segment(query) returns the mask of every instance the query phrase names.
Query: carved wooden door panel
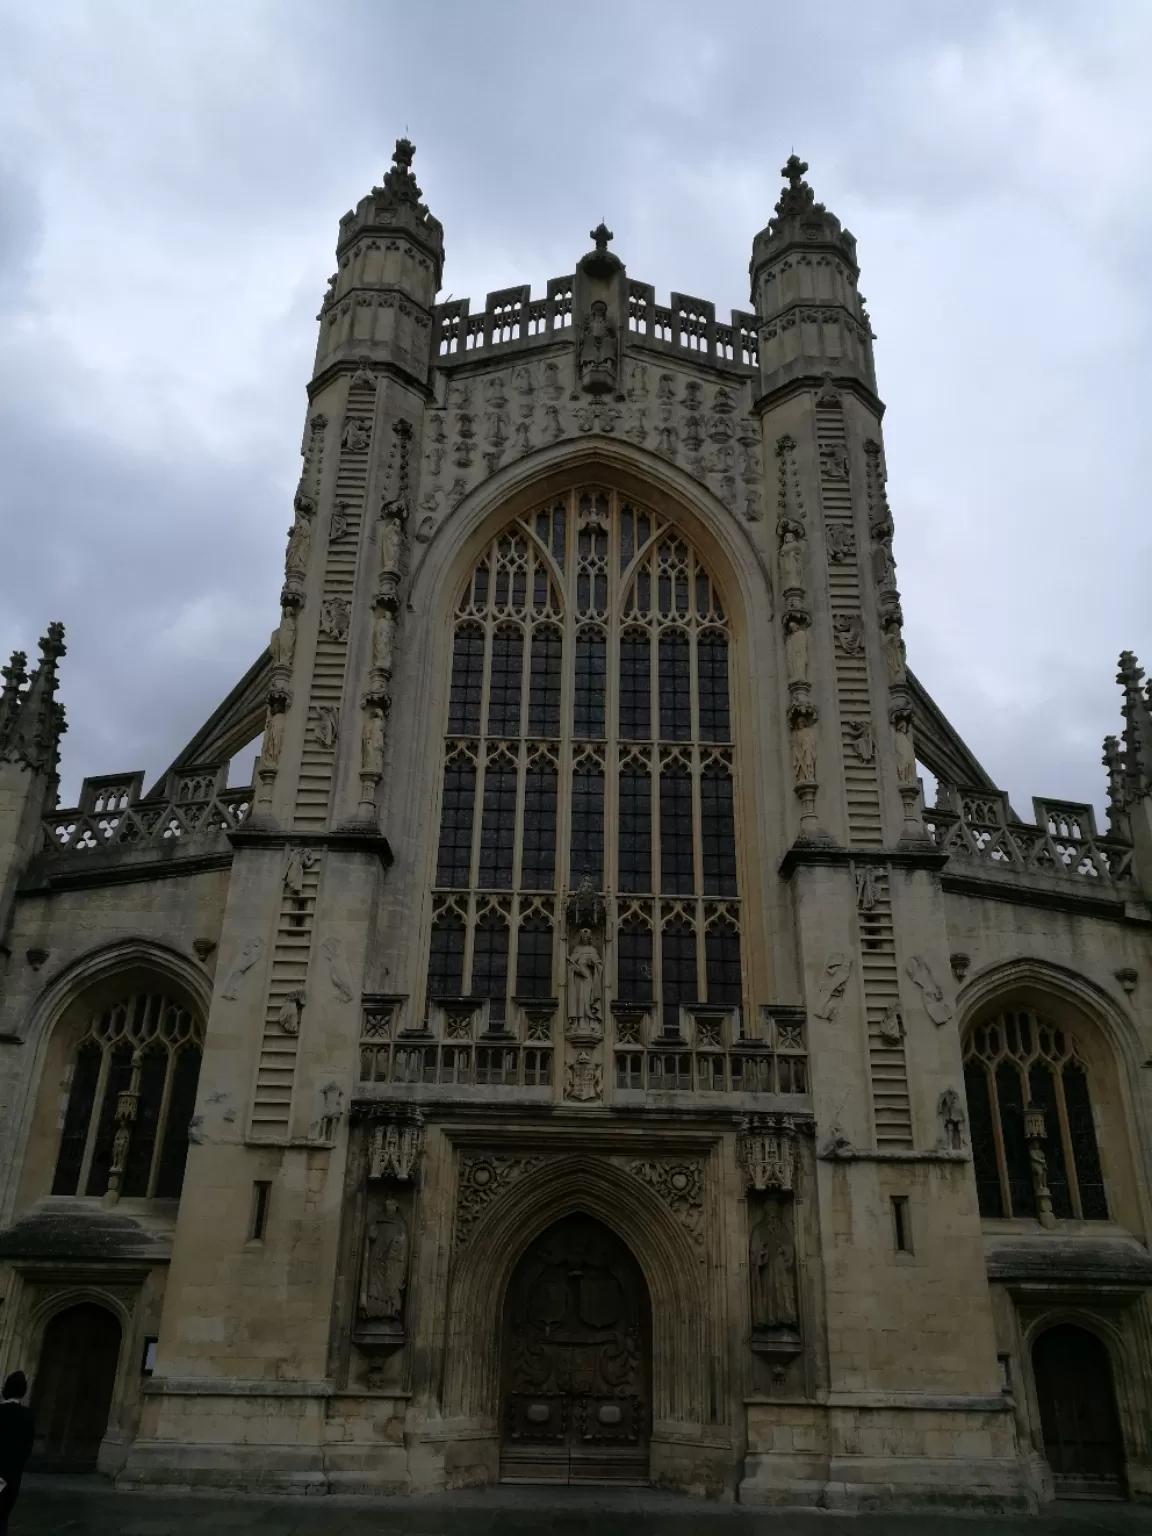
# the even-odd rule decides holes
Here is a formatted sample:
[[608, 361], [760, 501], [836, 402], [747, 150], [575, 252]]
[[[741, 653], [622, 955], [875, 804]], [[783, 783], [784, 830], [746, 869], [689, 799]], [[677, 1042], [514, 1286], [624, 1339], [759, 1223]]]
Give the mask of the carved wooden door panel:
[[1122, 1497], [1125, 1491], [1123, 1444], [1115, 1404], [1110, 1364], [1105, 1346], [1094, 1334], [1070, 1324], [1051, 1328], [1040, 1336], [1033, 1349], [1033, 1366], [1046, 1457], [1052, 1469], [1058, 1497]]
[[647, 1482], [650, 1421], [650, 1314], [646, 1286], [634, 1258], [614, 1233], [590, 1218], [572, 1215], [549, 1229], [525, 1252], [510, 1281], [504, 1307], [501, 1478], [508, 1482]]
[[56, 1315], [47, 1325], [31, 1404], [36, 1435], [32, 1464], [41, 1468], [61, 1470], [92, 1470], [107, 1428], [120, 1351], [121, 1331], [118, 1321], [106, 1308], [85, 1302]]

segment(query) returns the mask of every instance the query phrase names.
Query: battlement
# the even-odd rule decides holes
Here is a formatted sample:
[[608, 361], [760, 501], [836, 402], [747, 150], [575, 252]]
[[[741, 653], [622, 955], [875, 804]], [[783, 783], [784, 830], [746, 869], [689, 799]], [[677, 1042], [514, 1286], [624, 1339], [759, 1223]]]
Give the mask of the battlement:
[[[528, 284], [488, 293], [483, 311], [472, 314], [468, 298], [435, 306], [435, 360], [441, 368], [463, 363], [476, 354], [525, 350], [572, 334], [575, 274], [548, 280], [545, 296], [533, 299]], [[627, 321], [630, 341], [670, 355], [680, 355], [727, 371], [750, 372], [758, 366], [758, 320], [754, 314], [732, 310], [730, 323], [718, 322], [713, 303], [673, 291], [668, 305], [657, 305], [653, 285], [627, 280]]]

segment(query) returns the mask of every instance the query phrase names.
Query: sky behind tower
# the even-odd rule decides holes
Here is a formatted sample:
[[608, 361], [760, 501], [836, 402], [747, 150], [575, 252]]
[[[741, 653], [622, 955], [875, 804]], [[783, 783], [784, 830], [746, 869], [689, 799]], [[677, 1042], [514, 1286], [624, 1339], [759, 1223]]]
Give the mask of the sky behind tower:
[[1116, 654], [1132, 647], [1152, 666], [1148, 599], [1152, 529], [1137, 468], [1152, 384], [1148, 239], [1152, 222], [1152, 9], [1142, 0], [1045, 0], [1044, 4], [831, 0], [803, 7], [771, 0], [626, 0], [609, 12], [520, 0], [200, 0], [192, 7], [128, 0], [0, 1], [0, 651], [34, 647], [51, 618], [66, 622], [64, 803], [73, 802], [82, 775], [143, 767], [153, 779], [254, 660], [274, 623], [316, 328], [340, 216], [380, 178], [399, 133], [416, 140], [415, 171], [448, 245], [443, 294], [481, 301], [488, 290], [570, 273], [602, 216], [633, 278], [713, 300], [719, 313], [746, 307], [749, 248], [780, 192], [779, 168], [793, 147], [808, 160], [815, 194], [856, 234], [876, 351], [910, 664], [1020, 811], [1034, 794], [1103, 801], [1100, 738], [1120, 728]]

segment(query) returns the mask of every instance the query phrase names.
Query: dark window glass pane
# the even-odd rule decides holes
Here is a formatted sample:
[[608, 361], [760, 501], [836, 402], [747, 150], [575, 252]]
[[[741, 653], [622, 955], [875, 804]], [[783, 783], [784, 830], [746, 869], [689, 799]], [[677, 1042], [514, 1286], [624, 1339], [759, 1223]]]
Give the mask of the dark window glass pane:
[[73, 1073], [52, 1190], [53, 1195], [71, 1195], [76, 1193], [92, 1112], [102, 1056], [99, 1046], [91, 1041], [79, 1048]]
[[618, 995], [622, 1001], [637, 1002], [649, 1002], [653, 995], [653, 941], [651, 929], [639, 922], [627, 922], [618, 930]]
[[676, 919], [664, 927], [661, 938], [662, 995], [663, 1028], [668, 1034], [679, 1031], [679, 1004], [699, 1001], [695, 934], [693, 928], [682, 920]]
[[529, 724], [530, 734], [537, 737], [556, 737], [560, 732], [562, 657], [561, 631], [549, 626], [535, 628], [532, 635], [530, 669]]
[[517, 737], [520, 733], [523, 651], [523, 633], [519, 630], [506, 626], [496, 631], [493, 641], [489, 696], [488, 735], [501, 737]]
[[458, 997], [463, 994], [463, 972], [465, 933], [463, 922], [453, 914], [438, 917], [433, 925], [431, 939], [428, 989], [431, 998]]
[[1024, 1133], [1024, 1110], [1022, 1084], [1018, 1068], [1010, 1062], [1002, 1062], [996, 1072], [996, 1085], [1011, 1207], [1011, 1215], [1018, 1217], [1035, 1217], [1036, 1203], [1027, 1145]]
[[531, 917], [521, 924], [518, 935], [516, 995], [520, 997], [546, 998], [552, 996], [552, 965], [553, 943], [552, 928], [541, 917]]
[[652, 888], [651, 778], [647, 771], [629, 767], [622, 772], [619, 781], [619, 881], [621, 892], [649, 892]]
[[598, 890], [602, 883], [604, 835], [603, 814], [604, 792], [603, 774], [599, 770], [577, 769], [573, 776], [571, 845], [570, 850], [571, 884], [575, 887], [587, 875]]
[[92, 1161], [85, 1193], [89, 1195], [101, 1195], [106, 1194], [116, 1128], [115, 1112], [118, 1095], [130, 1086], [132, 1048], [122, 1045], [114, 1051], [111, 1058]]
[[490, 998], [489, 1018], [491, 1023], [501, 1022], [505, 1019], [508, 966], [509, 934], [507, 926], [494, 917], [484, 917], [475, 930], [470, 996]]
[[148, 1051], [141, 1064], [139, 1099], [121, 1186], [121, 1193], [126, 1197], [145, 1197], [147, 1192], [168, 1064], [168, 1052], [164, 1049]]
[[552, 519], [552, 555], [562, 571], [565, 564], [565, 526], [566, 510], [563, 503], [559, 503], [553, 508]]
[[730, 739], [728, 648], [725, 636], [710, 631], [700, 636], [697, 647], [700, 727], [700, 739], [706, 741], [726, 741]]
[[1001, 1218], [1004, 1214], [1002, 1193], [999, 1175], [987, 1071], [978, 1061], [965, 1063], [964, 1074], [979, 1210], [982, 1217]]
[[660, 782], [660, 837], [661, 891], [670, 894], [692, 893], [694, 888], [692, 805], [692, 780], [686, 771], [673, 769], [662, 772]]
[[521, 887], [527, 890], [549, 890], [554, 887], [557, 832], [557, 773], [553, 766], [545, 764], [529, 767], [526, 774], [525, 787]]
[[635, 552], [635, 537], [634, 514], [630, 507], [625, 506], [621, 509], [620, 520], [620, 572], [623, 574]]
[[649, 740], [651, 735], [650, 641], [646, 633], [630, 630], [621, 637], [619, 718], [621, 738], [632, 740]]
[[659, 641], [659, 701], [661, 738], [667, 740], [689, 740], [691, 733], [691, 702], [690, 647], [688, 635], [679, 629], [662, 634]]
[[202, 1053], [195, 1047], [185, 1047], [175, 1058], [167, 1121], [155, 1188], [156, 1198], [177, 1198], [181, 1192], [189, 1143], [188, 1131], [194, 1112]]
[[465, 887], [469, 884], [476, 782], [476, 769], [470, 762], [452, 762], [445, 771], [436, 881], [440, 887]]
[[515, 766], [501, 762], [489, 764], [485, 774], [478, 874], [478, 884], [480, 889], [501, 889], [510, 887], [512, 881], [518, 771]]
[[1037, 1061], [1029, 1070], [1029, 1086], [1032, 1102], [1045, 1111], [1046, 1138], [1044, 1143], [1047, 1171], [1047, 1182], [1052, 1201], [1054, 1215], [1061, 1219], [1071, 1219], [1074, 1215], [1056, 1097], [1056, 1085], [1050, 1067]]
[[576, 664], [574, 702], [574, 735], [579, 738], [602, 738], [605, 732], [606, 638], [602, 631], [586, 629], [579, 631], [576, 642]]
[[739, 931], [730, 923], [718, 922], [708, 929], [705, 936], [707, 983], [707, 1002], [722, 1007], [738, 1007], [741, 1002], [741, 963]]
[[1062, 1075], [1072, 1152], [1080, 1194], [1082, 1215], [1084, 1219], [1108, 1220], [1108, 1209], [1086, 1076], [1077, 1064], [1070, 1062], [1064, 1066]]
[[448, 731], [450, 735], [474, 735], [479, 733], [484, 659], [484, 638], [482, 630], [475, 624], [461, 626], [457, 631], [454, 643]]
[[708, 768], [701, 777], [701, 825], [704, 893], [708, 895], [735, 895], [737, 890], [732, 780], [728, 773], [718, 768]]
[[484, 609], [487, 605], [489, 586], [489, 568], [486, 560], [480, 563], [476, 570], [473, 583], [473, 601], [476, 609]]

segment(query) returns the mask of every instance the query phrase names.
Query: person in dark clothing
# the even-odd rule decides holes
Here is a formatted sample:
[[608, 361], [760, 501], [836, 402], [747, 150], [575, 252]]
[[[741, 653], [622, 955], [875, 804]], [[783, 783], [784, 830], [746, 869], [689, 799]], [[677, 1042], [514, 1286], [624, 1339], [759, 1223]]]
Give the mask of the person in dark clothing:
[[32, 1448], [34, 1435], [31, 1411], [22, 1403], [27, 1391], [27, 1381], [23, 1372], [15, 1371], [6, 1378], [0, 1391], [0, 1497], [0, 1536], [6, 1536], [9, 1516], [19, 1492], [22, 1474]]

